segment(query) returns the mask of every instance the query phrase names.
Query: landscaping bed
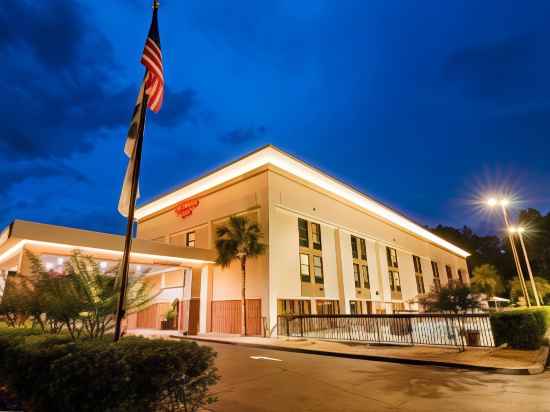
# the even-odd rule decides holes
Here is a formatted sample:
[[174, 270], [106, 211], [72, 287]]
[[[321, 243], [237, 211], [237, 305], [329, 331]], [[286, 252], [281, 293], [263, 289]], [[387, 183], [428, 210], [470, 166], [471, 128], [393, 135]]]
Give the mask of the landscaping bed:
[[40, 334], [36, 329], [7, 329], [0, 329], [0, 376], [2, 380], [0, 388], [0, 409], [12, 409], [25, 405], [25, 410], [36, 411], [152, 411], [195, 411], [214, 400], [209, 394], [209, 389], [218, 379], [214, 365], [215, 353], [209, 347], [202, 347], [193, 342], [173, 341], [135, 337], [123, 338], [119, 343], [113, 343], [110, 339], [82, 340], [73, 341], [69, 335]]

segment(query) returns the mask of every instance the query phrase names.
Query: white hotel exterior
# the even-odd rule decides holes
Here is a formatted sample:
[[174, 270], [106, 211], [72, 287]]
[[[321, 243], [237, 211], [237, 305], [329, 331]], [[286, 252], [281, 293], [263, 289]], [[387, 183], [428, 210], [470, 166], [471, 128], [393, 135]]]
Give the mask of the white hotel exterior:
[[[243, 214], [257, 220], [265, 232], [265, 242], [268, 246], [266, 255], [250, 262], [247, 274], [247, 298], [255, 301], [261, 310], [262, 324], [269, 330], [274, 330], [278, 313], [303, 310], [314, 314], [319, 312], [360, 313], [391, 313], [396, 310], [419, 310], [414, 301], [422, 290], [428, 291], [434, 284], [434, 269], [437, 284], [446, 284], [449, 277], [469, 283], [466, 259], [467, 253], [383, 205], [272, 146], [267, 146], [141, 207], [137, 211], [139, 238], [185, 246], [186, 235], [191, 232], [195, 246], [210, 249], [214, 246], [215, 227], [234, 214]], [[200, 332], [224, 332], [229, 321], [221, 319], [229, 311], [238, 311], [228, 301], [237, 302], [240, 298], [240, 271], [236, 264], [227, 271], [211, 264], [201, 274], [193, 272], [193, 282], [187, 282], [187, 287], [195, 286], [186, 295], [200, 300]], [[173, 211], [176, 204], [191, 199], [199, 199], [199, 204], [184, 220]]]
[[[137, 237], [147, 250], [156, 250], [156, 257], [149, 254], [149, 264], [158, 266], [164, 260], [174, 266], [151, 273], [150, 279], [158, 296], [150, 307], [128, 317], [128, 327], [158, 327], [171, 301], [178, 299], [178, 329], [190, 333], [239, 333], [240, 268], [236, 264], [225, 270], [213, 264], [215, 229], [232, 215], [241, 214], [259, 222], [265, 235], [264, 241], [268, 246], [266, 255], [248, 261], [246, 292], [248, 300], [250, 334], [276, 333], [277, 315], [284, 313], [391, 313], [402, 310], [421, 310], [415, 302], [419, 294], [437, 285], [445, 285], [450, 278], [467, 283], [469, 279], [466, 261], [468, 253], [440, 238], [395, 211], [272, 146], [267, 146], [138, 208], [135, 213], [138, 223]], [[0, 269], [4, 269], [2, 257], [10, 258], [13, 266], [14, 257], [0, 246]], [[113, 236], [97, 233], [99, 245], [103, 236]], [[55, 254], [55, 242], [48, 254]], [[79, 248], [76, 239], [70, 245]]]

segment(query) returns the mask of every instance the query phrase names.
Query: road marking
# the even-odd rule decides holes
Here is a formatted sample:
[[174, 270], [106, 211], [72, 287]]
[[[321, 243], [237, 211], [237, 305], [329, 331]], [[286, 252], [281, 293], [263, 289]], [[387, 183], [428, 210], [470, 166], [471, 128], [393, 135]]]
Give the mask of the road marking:
[[281, 362], [283, 361], [280, 359], [268, 357], [262, 356], [250, 356], [251, 359], [258, 360], [267, 360]]

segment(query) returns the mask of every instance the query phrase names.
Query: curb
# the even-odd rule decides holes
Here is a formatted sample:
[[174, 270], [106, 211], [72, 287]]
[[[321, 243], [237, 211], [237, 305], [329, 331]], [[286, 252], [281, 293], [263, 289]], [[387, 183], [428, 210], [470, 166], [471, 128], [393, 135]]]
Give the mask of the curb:
[[227, 341], [227, 340], [174, 335], [170, 335], [171, 338], [209, 343], [207, 342], [223, 344], [289, 352], [354, 359], [422, 366], [432, 366], [463, 369], [509, 375], [532, 375], [542, 373], [545, 369], [546, 362], [549, 352], [548, 346], [541, 347], [535, 364], [527, 368], [501, 368], [449, 362], [420, 359], [401, 358], [375, 355], [370, 355], [346, 353], [300, 348], [283, 347], [277, 345]]

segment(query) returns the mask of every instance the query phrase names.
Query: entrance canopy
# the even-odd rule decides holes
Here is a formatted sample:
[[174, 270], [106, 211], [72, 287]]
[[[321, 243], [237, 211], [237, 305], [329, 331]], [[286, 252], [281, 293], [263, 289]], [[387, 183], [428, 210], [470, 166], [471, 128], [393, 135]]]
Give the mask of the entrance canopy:
[[[124, 246], [124, 237], [112, 234], [19, 220], [15, 220], [0, 233], [0, 269], [3, 273], [24, 271], [23, 251], [28, 250], [35, 254], [42, 256], [45, 264], [52, 265], [63, 263], [63, 256], [70, 256], [74, 250], [78, 250], [99, 260], [103, 261], [105, 265], [110, 265], [121, 259]], [[130, 257], [133, 269], [138, 272], [143, 268], [153, 269], [157, 271], [165, 267], [201, 267], [215, 262], [215, 251], [208, 249], [188, 248], [135, 238], [132, 242], [132, 251]]]

